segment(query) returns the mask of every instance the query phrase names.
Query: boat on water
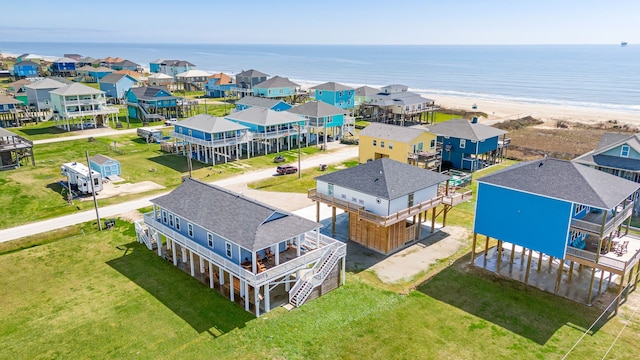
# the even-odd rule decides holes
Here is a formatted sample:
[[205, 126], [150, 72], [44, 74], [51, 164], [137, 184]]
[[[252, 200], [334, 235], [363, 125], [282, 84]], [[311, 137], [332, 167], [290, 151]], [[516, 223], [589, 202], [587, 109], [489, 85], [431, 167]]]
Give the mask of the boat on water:
[[623, 41], [622, 43], [621, 41], [621, 46], [624, 47], [626, 47], [628, 44], [628, 42]]

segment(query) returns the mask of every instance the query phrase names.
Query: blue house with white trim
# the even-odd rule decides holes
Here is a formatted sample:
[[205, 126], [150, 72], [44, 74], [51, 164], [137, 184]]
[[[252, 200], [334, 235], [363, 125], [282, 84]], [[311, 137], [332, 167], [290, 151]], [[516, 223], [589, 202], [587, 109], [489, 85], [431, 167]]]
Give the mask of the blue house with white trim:
[[205, 92], [206, 96], [210, 97], [219, 98], [226, 97], [232, 94], [232, 91], [236, 88], [236, 84], [233, 82], [233, 78], [223, 73], [218, 73], [208, 77], [207, 81], [205, 85]]
[[275, 76], [271, 78], [253, 86], [253, 95], [256, 96], [270, 98], [280, 98], [298, 95], [302, 86], [287, 79], [279, 76]]
[[308, 146], [308, 120], [301, 116], [286, 111], [282, 112], [258, 107], [252, 107], [245, 110], [229, 114], [224, 118], [242, 125], [248, 127], [253, 141], [249, 144], [250, 146], [249, 152], [252, 157], [256, 152], [266, 154], [273, 151], [278, 152], [284, 149], [290, 150], [293, 147], [297, 147], [298, 135], [300, 135], [301, 147], [303, 142]]
[[15, 77], [23, 78], [26, 77], [37, 77], [39, 74], [39, 67], [40, 65], [36, 63], [31, 61], [26, 60], [21, 62], [13, 64], [13, 73]]
[[601, 138], [595, 149], [572, 160], [575, 162], [584, 165], [627, 179], [640, 183], [640, 134], [604, 133]]
[[318, 101], [322, 101], [343, 109], [354, 109], [355, 89], [335, 82], [328, 82], [309, 88], [315, 92], [314, 98]]
[[217, 288], [233, 302], [237, 296], [241, 299], [245, 310], [254, 313], [256, 317], [288, 302], [296, 307], [343, 284], [345, 277], [346, 244], [319, 233], [322, 225], [222, 188], [187, 178], [181, 185], [170, 193], [151, 200], [154, 210], [144, 215], [144, 220], [135, 224], [137, 240], [178, 266], [179, 262], [193, 277], [204, 279], [211, 289]]
[[75, 76], [76, 72], [76, 67], [77, 61], [73, 59], [64, 57], [53, 61], [52, 66], [52, 75], [65, 76]]
[[153, 121], [157, 120], [161, 117], [168, 118], [177, 117], [177, 102], [178, 98], [174, 96], [164, 87], [150, 87], [134, 87], [129, 89], [126, 93], [127, 106], [129, 117], [136, 119], [140, 119], [144, 121]]
[[[549, 272], [554, 259], [559, 260], [556, 282], [553, 292], [557, 294], [568, 294], [575, 263], [593, 270], [590, 289], [577, 300], [592, 303], [593, 293], [602, 289], [592, 281], [596, 270], [604, 271], [623, 278], [638, 262], [640, 251], [640, 239], [628, 233], [629, 221], [633, 211], [633, 204], [640, 191], [640, 184], [569, 161], [547, 158], [518, 164], [477, 179], [476, 210], [474, 225], [472, 264], [486, 267], [486, 257], [496, 256], [498, 273], [512, 272], [502, 268], [510, 266], [502, 253], [509, 250], [513, 253], [507, 258], [514, 262], [514, 247], [502, 245], [506, 242], [521, 247], [518, 268], [523, 269], [522, 263], [527, 260], [525, 283], [530, 277], [532, 255], [537, 255], [537, 269], [539, 272], [543, 256], [549, 257]], [[478, 235], [486, 236], [484, 253], [474, 254]], [[498, 244], [495, 251], [488, 248], [490, 238], [498, 239]], [[624, 251], [617, 253], [616, 244], [622, 245], [627, 244]], [[565, 292], [560, 291], [564, 284]]]
[[287, 110], [287, 112], [300, 115], [308, 120], [311, 131], [311, 142], [318, 144], [321, 142], [326, 146], [327, 138], [334, 139], [338, 139], [344, 136], [349, 131], [346, 126], [354, 125], [356, 121], [351, 117], [345, 117], [346, 110], [334, 106], [322, 101], [310, 101]]
[[236, 101], [235, 106], [235, 111], [240, 111], [245, 110], [249, 108], [254, 107], [264, 108], [276, 111], [285, 111], [292, 108], [293, 106], [279, 99], [272, 99], [260, 97], [246, 96]]
[[106, 76], [99, 80], [100, 90], [105, 91], [106, 95], [113, 98], [120, 99], [124, 98], [126, 94], [138, 81], [129, 75], [112, 73]]
[[91, 170], [95, 171], [101, 174], [103, 178], [113, 177], [119, 177], [121, 174], [121, 166], [120, 162], [112, 158], [101, 154], [97, 154], [89, 158], [89, 163]]
[[204, 163], [209, 163], [215, 165], [220, 162], [225, 162], [241, 158], [243, 150], [248, 148], [247, 144], [250, 142], [251, 138], [248, 127], [242, 125], [222, 118], [213, 116], [206, 114], [201, 114], [182, 120], [176, 123], [170, 135], [175, 138], [183, 142], [182, 155], [186, 156], [190, 154], [192, 158]]
[[[430, 125], [427, 126], [428, 131], [437, 135], [437, 142], [442, 144], [443, 153], [442, 156], [442, 161], [449, 161], [454, 168], [466, 170], [473, 172], [487, 165], [494, 164], [502, 155], [502, 151], [503, 147], [509, 145], [505, 135], [506, 131], [482, 124], [478, 123], [476, 117], [474, 120], [454, 119], [443, 122]], [[503, 136], [502, 140], [499, 136]]]

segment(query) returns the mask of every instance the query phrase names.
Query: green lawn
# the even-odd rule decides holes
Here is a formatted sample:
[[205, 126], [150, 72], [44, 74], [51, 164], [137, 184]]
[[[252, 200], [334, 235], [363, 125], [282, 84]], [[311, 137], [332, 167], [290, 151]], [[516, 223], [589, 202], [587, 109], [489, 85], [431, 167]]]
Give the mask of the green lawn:
[[[598, 316], [598, 309], [577, 304], [523, 285], [466, 270], [463, 260], [451, 265], [405, 295], [381, 289], [362, 281], [357, 273], [348, 273], [346, 285], [291, 312], [279, 308], [258, 319], [136, 242], [132, 224], [119, 221], [114, 229], [98, 233], [92, 224], [72, 227], [56, 234], [38, 236], [45, 244], [17, 251], [0, 248], [0, 286], [3, 290], [0, 314], [0, 359], [75, 358], [158, 358], [345, 359], [560, 359]], [[624, 306], [619, 316], [597, 326], [576, 348], [569, 359], [601, 358], [625, 324], [632, 311]], [[636, 346], [638, 326], [636, 319], [622, 333], [608, 358], [630, 359], [640, 357], [640, 348]]]
[[[36, 166], [27, 165], [15, 170], [0, 172], [0, 205], [6, 209], [6, 216], [0, 217], [0, 228], [6, 228], [26, 223], [55, 217], [94, 208], [90, 197], [85, 201], [76, 201], [71, 205], [67, 203], [61, 193], [63, 187], [58, 183], [66, 178], [60, 174], [60, 166], [66, 162], [78, 161], [86, 164], [85, 151], [89, 151], [90, 156], [100, 153], [120, 161], [122, 169], [122, 177], [128, 182], [152, 181], [167, 188], [163, 190], [109, 198], [98, 201], [100, 206], [109, 205], [164, 191], [168, 191], [180, 184], [183, 176], [188, 174], [188, 165], [185, 157], [162, 152], [159, 144], [148, 144], [134, 134], [127, 134], [111, 137], [97, 137], [94, 142], [79, 140], [36, 145], [34, 149]], [[277, 166], [273, 161], [276, 153], [213, 166], [204, 164], [194, 160], [192, 164], [194, 178], [209, 182], [250, 171]], [[301, 149], [303, 158], [314, 154], [319, 150], [314, 146]], [[279, 153], [288, 159], [297, 160], [297, 149]]]
[[[283, 176], [277, 176], [247, 184], [248, 187], [253, 189], [260, 190], [280, 192], [284, 192], [307, 193], [308, 190], [316, 187], [315, 177], [341, 169], [356, 166], [359, 162], [356, 160], [351, 160], [338, 164], [328, 165], [324, 172], [318, 168], [303, 170], [301, 178], [298, 178], [298, 174]], [[289, 163], [294, 163], [293, 161], [289, 161]]]

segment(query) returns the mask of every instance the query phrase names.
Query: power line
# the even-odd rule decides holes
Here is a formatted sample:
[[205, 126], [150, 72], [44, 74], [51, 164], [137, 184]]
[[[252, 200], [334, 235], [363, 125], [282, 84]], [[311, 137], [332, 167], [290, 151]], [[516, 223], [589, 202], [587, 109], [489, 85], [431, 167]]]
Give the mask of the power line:
[[631, 315], [627, 320], [627, 321], [620, 331], [616, 337], [613, 341], [611, 345], [607, 350], [605, 354], [603, 355], [602, 359], [606, 359], [605, 358], [611, 350], [627, 326], [631, 321], [636, 313], [638, 309], [637, 306], [636, 308]]

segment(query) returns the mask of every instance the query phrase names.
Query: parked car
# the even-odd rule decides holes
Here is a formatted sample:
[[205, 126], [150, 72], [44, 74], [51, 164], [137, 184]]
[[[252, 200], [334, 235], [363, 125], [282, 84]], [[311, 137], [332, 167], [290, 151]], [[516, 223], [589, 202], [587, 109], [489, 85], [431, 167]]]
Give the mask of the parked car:
[[299, 169], [295, 166], [291, 165], [283, 165], [277, 167], [277, 173], [281, 175], [296, 173], [298, 170]]
[[275, 157], [274, 160], [275, 163], [285, 162], [286, 160], [283, 155], [279, 155]]
[[178, 120], [176, 119], [178, 118], [170, 118], [165, 121], [165, 125], [168, 126], [170, 126], [176, 124]]

